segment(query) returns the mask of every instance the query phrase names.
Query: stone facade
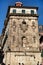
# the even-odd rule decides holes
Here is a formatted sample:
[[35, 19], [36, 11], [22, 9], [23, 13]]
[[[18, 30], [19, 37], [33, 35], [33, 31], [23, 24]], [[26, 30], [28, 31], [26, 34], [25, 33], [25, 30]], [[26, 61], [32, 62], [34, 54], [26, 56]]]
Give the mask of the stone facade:
[[[11, 6], [7, 15], [7, 27], [6, 25], [5, 29], [6, 27], [4, 35], [2, 42], [3, 46], [3, 50], [5, 54], [3, 61], [6, 65], [15, 65], [13, 64], [17, 65], [15, 64], [20, 65], [34, 65], [32, 64], [37, 65], [38, 62], [41, 63], [41, 52], [39, 50], [39, 37], [38, 24], [38, 18], [37, 11], [37, 7], [22, 7], [22, 5], [20, 9], [19, 5], [17, 6]], [[31, 10], [34, 11], [34, 14], [31, 14]], [[16, 8], [16, 13], [13, 13], [13, 9], [14, 11]], [[24, 13], [24, 9], [25, 11], [25, 15], [23, 12], [22, 14], [22, 9]]]
[[29, 65], [33, 65], [33, 64], [37, 65], [38, 60], [41, 64], [41, 60], [40, 53], [36, 53], [35, 51], [35, 53], [31, 52], [6, 52], [6, 54], [5, 61], [6, 65], [10, 64], [11, 65], [15, 65], [13, 64], [17, 65], [15, 64], [19, 65], [19, 63], [22, 64], [22, 63], [26, 65], [29, 64]]
[[[39, 45], [39, 40], [38, 40], [39, 35], [38, 35], [38, 25], [37, 25], [37, 20], [35, 20], [36, 18], [34, 17], [34, 20], [31, 20], [31, 21], [28, 19], [29, 17], [20, 17], [18, 16], [18, 17], [17, 16], [11, 16], [7, 26], [8, 25], [9, 27], [8, 27], [8, 30], [6, 34], [8, 35], [8, 37], [6, 42], [6, 44], [5, 44], [6, 46], [4, 46], [4, 48], [6, 47], [7, 48], [6, 46], [8, 45], [12, 51], [22, 51], [22, 50], [27, 50], [27, 51], [30, 51], [31, 50], [31, 51], [37, 49], [36, 51], [38, 50], [37, 48], [38, 48]], [[33, 30], [33, 28], [32, 28], [33, 24], [32, 23], [35, 23], [35, 30]], [[23, 41], [22, 38], [25, 38], [25, 40]], [[30, 17], [30, 19], [33, 19], [33, 17]], [[23, 26], [26, 27], [23, 29]], [[26, 22], [26, 24], [22, 24]], [[18, 18], [20, 19], [18, 20]], [[6, 50], [5, 48], [4, 50]], [[15, 17], [13, 18], [13, 17]], [[30, 23], [31, 22], [31, 24]], [[23, 43], [25, 43], [23, 44]], [[23, 46], [23, 45], [25, 45]], [[34, 21], [34, 22], [33, 22]], [[36, 22], [35, 21], [36, 21]], [[37, 44], [38, 43], [38, 44]], [[7, 45], [6, 44], [7, 44]], [[36, 44], [36, 45], [35, 45]], [[15, 48], [14, 48], [15, 47]]]

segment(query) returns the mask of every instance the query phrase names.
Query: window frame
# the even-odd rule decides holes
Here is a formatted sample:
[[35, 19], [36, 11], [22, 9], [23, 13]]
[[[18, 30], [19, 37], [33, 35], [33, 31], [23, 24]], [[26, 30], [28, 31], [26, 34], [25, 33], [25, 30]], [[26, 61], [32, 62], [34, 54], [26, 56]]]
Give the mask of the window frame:
[[25, 10], [22, 10], [22, 14], [25, 14]]
[[16, 9], [13, 9], [13, 13], [16, 13]]
[[34, 14], [34, 10], [31, 10], [31, 14], [33, 15]]

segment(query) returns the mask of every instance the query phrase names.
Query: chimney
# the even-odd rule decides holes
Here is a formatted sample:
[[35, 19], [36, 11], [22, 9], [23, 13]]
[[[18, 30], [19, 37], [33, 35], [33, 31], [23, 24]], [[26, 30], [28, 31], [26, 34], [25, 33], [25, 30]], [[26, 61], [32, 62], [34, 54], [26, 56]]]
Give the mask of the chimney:
[[20, 7], [22, 6], [22, 3], [21, 2], [17, 2], [16, 1], [15, 6]]

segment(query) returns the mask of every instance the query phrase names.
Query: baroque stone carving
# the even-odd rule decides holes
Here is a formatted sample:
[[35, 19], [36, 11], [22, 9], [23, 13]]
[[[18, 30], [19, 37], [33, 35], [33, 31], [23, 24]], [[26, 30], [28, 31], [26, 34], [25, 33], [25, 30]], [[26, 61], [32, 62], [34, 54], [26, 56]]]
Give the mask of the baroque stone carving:
[[16, 22], [14, 20], [13, 25], [13, 31], [15, 31], [16, 27]]
[[32, 23], [32, 26], [31, 26], [33, 30], [34, 32], [36, 27], [34, 22], [34, 20]]
[[36, 37], [34, 35], [33, 40], [35, 44], [36, 41]]
[[21, 31], [22, 29], [24, 33], [28, 28], [28, 26], [26, 22], [26, 21], [25, 22], [24, 19], [20, 25]]

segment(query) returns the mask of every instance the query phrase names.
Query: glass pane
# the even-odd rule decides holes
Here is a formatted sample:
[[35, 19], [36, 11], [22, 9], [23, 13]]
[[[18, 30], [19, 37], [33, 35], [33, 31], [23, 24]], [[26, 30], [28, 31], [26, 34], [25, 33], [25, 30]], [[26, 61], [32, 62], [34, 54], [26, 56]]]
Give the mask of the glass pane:
[[34, 14], [34, 10], [31, 10], [31, 14]]
[[23, 15], [25, 12], [25, 10], [22, 10]]
[[13, 13], [16, 13], [16, 10], [13, 10]]

